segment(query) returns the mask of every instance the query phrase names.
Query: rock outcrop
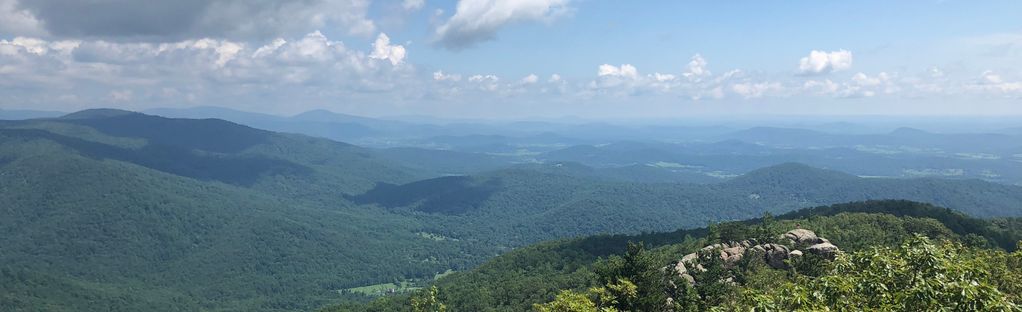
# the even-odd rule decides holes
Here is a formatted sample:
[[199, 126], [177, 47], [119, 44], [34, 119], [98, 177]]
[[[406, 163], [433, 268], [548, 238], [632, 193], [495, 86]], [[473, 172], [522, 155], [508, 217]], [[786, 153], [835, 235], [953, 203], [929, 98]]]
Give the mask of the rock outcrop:
[[[702, 248], [701, 252], [711, 252], [719, 249], [719, 257], [723, 262], [725, 266], [734, 266], [744, 258], [761, 259], [773, 269], [788, 269], [787, 259], [800, 257], [804, 255], [803, 251], [794, 249], [799, 246], [807, 246], [804, 251], [828, 259], [833, 260], [840, 251], [838, 247], [830, 243], [827, 239], [819, 237], [812, 231], [804, 229], [794, 229], [780, 236], [779, 241], [788, 243], [788, 245], [773, 243], [759, 243], [753, 239], [734, 242], [713, 244]], [[692, 271], [706, 271], [698, 261], [701, 255], [697, 252], [685, 255], [681, 260], [674, 265], [673, 269], [682, 278], [691, 283], [696, 283]]]

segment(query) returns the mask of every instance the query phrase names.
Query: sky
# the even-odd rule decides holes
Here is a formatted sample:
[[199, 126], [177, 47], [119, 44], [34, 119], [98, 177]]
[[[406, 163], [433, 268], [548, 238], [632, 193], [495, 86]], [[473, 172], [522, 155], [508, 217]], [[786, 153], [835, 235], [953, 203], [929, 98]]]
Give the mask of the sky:
[[275, 114], [294, 114], [315, 109], [369, 116], [422, 115], [463, 118], [659, 118], [712, 116], [841, 115], [985, 116], [1022, 115], [1022, 1], [931, 0], [927, 1], [640, 1], [581, 0], [157, 0], [0, 0], [0, 108], [71, 111], [102, 106], [134, 110], [212, 106]]

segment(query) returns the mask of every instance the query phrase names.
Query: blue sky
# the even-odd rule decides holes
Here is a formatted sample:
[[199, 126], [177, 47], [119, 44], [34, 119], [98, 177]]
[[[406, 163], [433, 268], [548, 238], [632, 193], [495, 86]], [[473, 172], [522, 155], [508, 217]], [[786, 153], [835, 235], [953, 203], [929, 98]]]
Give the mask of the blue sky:
[[431, 115], [449, 117], [513, 118], [573, 116], [596, 118], [621, 117], [685, 117], [709, 115], [1019, 115], [1022, 109], [1022, 1], [758, 1], [398, 0], [390, 1], [344, 0], [275, 1], [201, 0], [140, 2], [127, 0], [67, 2], [56, 0], [0, 0], [0, 109], [74, 110], [96, 106], [136, 109], [211, 105], [286, 115], [316, 108], [363, 115]]

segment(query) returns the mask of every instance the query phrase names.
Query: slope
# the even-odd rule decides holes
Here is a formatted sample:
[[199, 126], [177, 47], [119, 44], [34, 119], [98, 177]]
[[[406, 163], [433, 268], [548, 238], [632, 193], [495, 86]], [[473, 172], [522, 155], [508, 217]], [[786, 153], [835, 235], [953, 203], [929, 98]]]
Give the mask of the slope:
[[[885, 246], [896, 246], [914, 234], [923, 234], [935, 239], [947, 239], [966, 242], [976, 247], [997, 248], [998, 241], [1015, 242], [1022, 238], [1022, 231], [1017, 228], [999, 226], [1005, 222], [1018, 222], [1019, 219], [989, 220], [978, 219], [932, 205], [906, 201], [870, 201], [819, 207], [801, 210], [773, 218], [761, 218], [738, 222], [713, 225], [707, 228], [630, 236], [625, 235], [599, 236], [545, 242], [522, 248], [494, 258], [475, 269], [446, 276], [435, 283], [439, 290], [439, 298], [452, 311], [529, 311], [533, 304], [547, 302], [564, 289], [584, 290], [597, 285], [600, 266], [605, 265], [607, 257], [625, 253], [630, 242], [644, 242], [660, 266], [664, 266], [686, 254], [712, 243], [731, 239], [730, 235], [746, 237], [764, 228], [774, 231], [791, 229], [797, 226], [814, 229], [821, 237], [826, 237], [847, 252], [852, 252]], [[321, 311], [411, 311], [408, 296], [393, 296], [378, 299], [367, 304], [351, 304], [328, 307]], [[421, 292], [412, 296], [425, 295]]]
[[[380, 181], [402, 181], [392, 176], [408, 176], [399, 167], [376, 159], [360, 148], [324, 140], [276, 134], [213, 120], [171, 120], [124, 112], [94, 111], [52, 120], [6, 123], [0, 129], [0, 245], [0, 293], [2, 310], [103, 311], [170, 310], [292, 310], [317, 306], [339, 298], [335, 290], [388, 280], [421, 277], [481, 261], [463, 253], [466, 244], [422, 237], [417, 220], [381, 210], [358, 207], [343, 199], [343, 194]], [[189, 140], [160, 137], [164, 133], [179, 133], [191, 136]], [[318, 190], [312, 185], [321, 182], [334, 190]], [[315, 196], [281, 196], [306, 192]]]

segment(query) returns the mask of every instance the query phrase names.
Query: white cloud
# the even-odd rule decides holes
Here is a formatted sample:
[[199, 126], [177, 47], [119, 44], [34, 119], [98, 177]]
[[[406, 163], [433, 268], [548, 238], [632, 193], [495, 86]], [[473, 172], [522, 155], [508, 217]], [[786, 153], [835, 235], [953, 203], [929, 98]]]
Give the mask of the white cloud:
[[813, 80], [806, 81], [803, 85], [804, 90], [813, 94], [826, 95], [833, 95], [839, 90], [840, 86], [834, 82], [829, 79], [826, 79], [821, 81]]
[[569, 11], [568, 0], [518, 0], [514, 1], [502, 0], [459, 0], [454, 15], [435, 29], [436, 40], [447, 49], [463, 49], [483, 41], [494, 39], [498, 31], [507, 24], [528, 21], [550, 21]]
[[854, 74], [851, 81], [861, 86], [875, 86], [889, 82], [890, 78], [888, 74], [884, 72], [879, 73], [876, 77], [871, 77], [861, 72]]
[[477, 75], [469, 76], [468, 81], [476, 84], [479, 89], [487, 91], [497, 91], [499, 87], [498, 83], [500, 79], [498, 76], [490, 74], [486, 75]]
[[499, 81], [499, 77], [496, 76], [491, 74], [489, 75], [481, 75], [477, 74], [477, 75], [470, 76], [468, 80], [472, 82], [482, 82], [489, 81], [494, 82]]
[[632, 79], [636, 79], [638, 75], [637, 69], [633, 66], [629, 64], [623, 64], [619, 67], [607, 64], [599, 65], [597, 75], [601, 77], [618, 77]]
[[740, 83], [732, 85], [732, 91], [741, 96], [748, 99], [756, 98], [760, 98], [771, 93], [782, 91], [783, 89], [780, 83], [774, 82], [760, 82], [758, 83]]
[[[315, 31], [306, 35], [300, 40], [292, 42], [287, 42], [279, 49], [275, 50], [276, 58], [280, 61], [293, 65], [316, 63], [323, 63], [332, 59], [337, 55], [345, 53], [346, 49], [343, 43], [338, 41], [331, 41], [319, 31]], [[274, 44], [280, 41], [275, 40]]]
[[[802, 89], [809, 94], [833, 96], [843, 98], [856, 98], [877, 96], [879, 94], [894, 94], [901, 90], [893, 75], [886, 72], [881, 72], [873, 76], [860, 72], [853, 75], [846, 81], [838, 83], [830, 79], [820, 80], [811, 80], [807, 81], [803, 84]], [[916, 80], [914, 84], [920, 84]]]
[[808, 75], [819, 74], [824, 74], [837, 71], [841, 71], [850, 68], [853, 61], [853, 57], [851, 51], [843, 50], [829, 52], [813, 50], [808, 56], [801, 58], [799, 66], [799, 73]]
[[386, 34], [380, 33], [375, 41], [373, 45], [373, 51], [369, 57], [375, 59], [384, 59], [389, 60], [392, 65], [396, 66], [402, 63], [406, 55], [406, 51], [404, 47], [400, 45], [390, 45], [390, 39]]
[[708, 64], [706, 60], [699, 54], [695, 54], [691, 59], [686, 68], [686, 71], [681, 75], [692, 81], [699, 81], [705, 77], [711, 75], [711, 72], [706, 68]]
[[655, 73], [651, 76], [655, 81], [660, 82], [666, 82], [673, 81], [677, 78], [675, 75], [669, 74], [662, 74], [658, 72], [656, 73]]
[[[81, 105], [96, 103], [129, 101], [150, 107], [161, 104], [171, 106], [199, 101], [223, 104], [282, 101], [292, 102], [301, 98], [341, 96], [349, 97], [361, 94], [377, 94], [383, 90], [410, 90], [415, 84], [413, 66], [391, 66], [391, 62], [401, 62], [406, 56], [389, 44], [379, 43], [372, 49], [349, 49], [341, 42], [331, 40], [318, 31], [293, 40], [278, 39], [262, 44], [249, 44], [209, 38], [166, 43], [111, 42], [100, 40], [78, 41], [53, 41], [31, 38], [0, 39], [0, 78], [0, 101], [10, 102], [17, 96], [19, 105]], [[74, 98], [55, 98], [62, 94], [75, 94]], [[73, 100], [80, 103], [49, 104], [58, 101], [67, 102]], [[388, 48], [372, 57], [382, 45]], [[53, 92], [34, 92], [30, 90], [49, 90]]]
[[533, 84], [537, 83], [539, 79], [537, 75], [533, 74], [529, 74], [521, 79], [519, 83], [526, 84]]
[[20, 8], [17, 0], [0, 0], [0, 33], [7, 34], [14, 34], [20, 36], [41, 36], [46, 34], [41, 23], [32, 13], [27, 10]]
[[451, 81], [455, 82], [460, 81], [462, 77], [461, 76], [460, 74], [446, 74], [441, 70], [442, 71], [437, 71], [433, 73], [433, 79], [437, 81]]
[[286, 39], [281, 38], [277, 38], [270, 43], [259, 48], [252, 54], [252, 57], [257, 58], [261, 57], [265, 55], [269, 55], [287, 43]]
[[1010, 81], [999, 74], [991, 70], [987, 70], [981, 73], [979, 81], [968, 88], [974, 91], [979, 91], [987, 93], [1003, 95], [1022, 95], [1022, 81]]
[[558, 74], [552, 74], [547, 81], [551, 83], [561, 82], [562, 81], [562, 77]]
[[1002, 77], [998, 74], [990, 70], [986, 70], [988, 71], [984, 71], [981, 75], [983, 84], [1000, 84], [1004, 82]]
[[415, 11], [420, 9], [424, 7], [425, 3], [425, 0], [404, 0], [402, 4], [402, 7], [406, 10], [411, 11]]

